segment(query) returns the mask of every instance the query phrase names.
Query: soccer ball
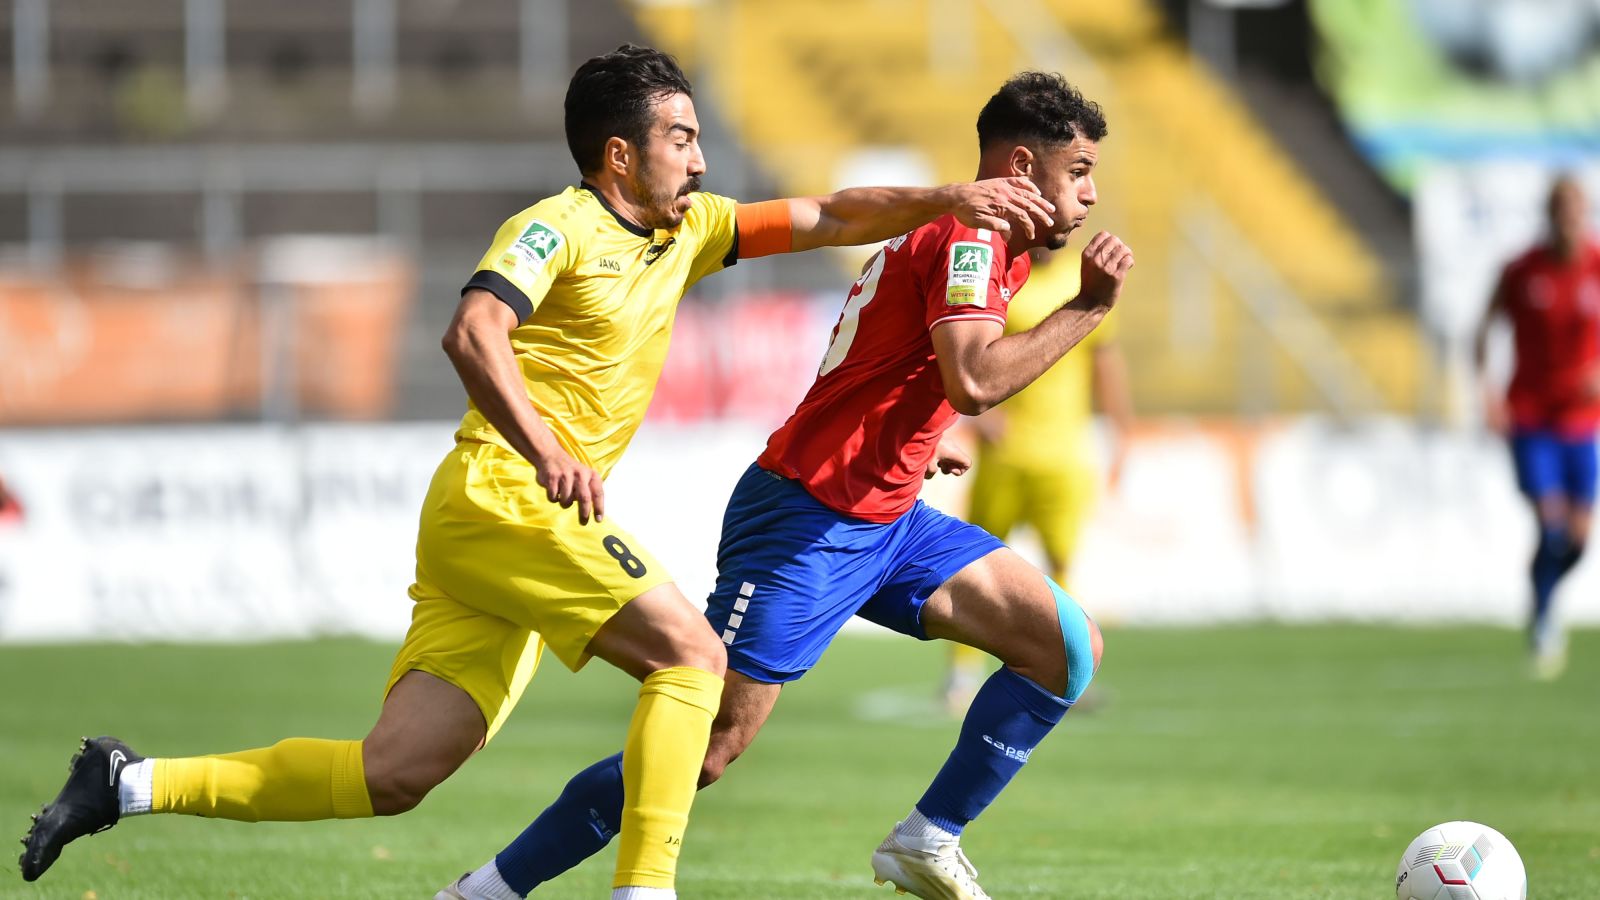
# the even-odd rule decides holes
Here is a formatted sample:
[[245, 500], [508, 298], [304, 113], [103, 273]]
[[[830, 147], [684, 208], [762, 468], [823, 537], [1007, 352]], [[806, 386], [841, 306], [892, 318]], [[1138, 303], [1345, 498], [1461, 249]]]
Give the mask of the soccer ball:
[[1512, 844], [1495, 829], [1474, 822], [1454, 821], [1429, 828], [1412, 841], [1401, 858], [1396, 873], [1396, 897], [1400, 900], [1526, 900], [1527, 882], [1524, 864]]

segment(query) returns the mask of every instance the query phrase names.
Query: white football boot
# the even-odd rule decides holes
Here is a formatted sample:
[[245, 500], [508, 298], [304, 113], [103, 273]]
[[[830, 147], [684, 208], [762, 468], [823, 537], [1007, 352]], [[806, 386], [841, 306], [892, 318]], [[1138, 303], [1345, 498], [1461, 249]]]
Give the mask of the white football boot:
[[468, 900], [467, 895], [460, 890], [462, 882], [468, 877], [464, 874], [463, 876], [442, 889], [436, 893], [434, 900]]
[[911, 895], [928, 900], [992, 900], [977, 882], [977, 871], [954, 841], [924, 849], [907, 845], [893, 829], [872, 855], [871, 863], [876, 884], [892, 883], [898, 893]]
[[1547, 682], [1559, 679], [1567, 666], [1568, 641], [1564, 627], [1552, 615], [1534, 629], [1534, 637], [1532, 651], [1532, 673], [1535, 680]]

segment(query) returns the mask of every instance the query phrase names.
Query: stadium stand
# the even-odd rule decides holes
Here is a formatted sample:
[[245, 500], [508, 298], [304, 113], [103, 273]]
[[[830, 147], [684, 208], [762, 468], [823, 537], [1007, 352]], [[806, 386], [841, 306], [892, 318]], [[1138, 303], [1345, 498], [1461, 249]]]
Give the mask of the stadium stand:
[[[24, 248], [30, 264], [58, 265], [62, 249], [130, 239], [162, 241], [223, 260], [263, 238], [304, 232], [386, 235], [417, 260], [421, 302], [412, 305], [401, 350], [395, 415], [448, 416], [460, 401], [459, 385], [435, 348], [466, 258], [474, 256], [490, 224], [573, 179], [560, 136], [559, 98], [574, 62], [627, 38], [654, 41], [680, 55], [698, 81], [713, 170], [707, 187], [747, 197], [827, 191], [847, 182], [890, 178], [898, 160], [904, 181], [971, 177], [973, 114], [1001, 79], [1025, 65], [1059, 66], [1107, 104], [1113, 125], [1100, 178], [1106, 202], [1094, 224], [1121, 233], [1139, 253], [1137, 289], [1122, 313], [1139, 406], [1147, 410], [1208, 413], [1417, 408], [1430, 361], [1397, 289], [1375, 253], [1231, 90], [1188, 52], [1151, 0], [1112, 4], [874, 0], [866, 3], [630, 2], [577, 5], [557, 0], [279, 2], [268, 8], [238, 0], [133, 0], [110, 7], [81, 0], [12, 0], [0, 46], [0, 243]], [[782, 290], [836, 290], [842, 269], [824, 255], [740, 268], [707, 287], [716, 296]], [[47, 52], [34, 70], [17, 53], [29, 28], [46, 37]], [[1017, 23], [1025, 12], [1056, 24], [1033, 35]], [[1041, 33], [1066, 52], [1041, 59]]]
[[[1108, 203], [1097, 225], [1122, 233], [1140, 255], [1139, 292], [1126, 308], [1124, 338], [1135, 361], [1135, 389], [1141, 409], [1214, 412], [1237, 411], [1240, 396], [1257, 412], [1322, 407], [1416, 409], [1427, 360], [1418, 331], [1374, 253], [1223, 82], [1192, 57], [1151, 3], [1080, 4], [1056, 0], [1046, 5], [1081, 58], [1065, 69], [1107, 104], [1112, 126], [1100, 177]], [[1001, 4], [942, 4], [900, 0], [859, 3], [830, 0], [805, 5], [641, 3], [632, 7], [643, 31], [691, 62], [740, 71], [740, 79], [716, 82], [721, 106], [748, 146], [788, 191], [826, 190], [857, 147], [905, 144], [920, 149], [938, 179], [970, 178], [972, 114], [1006, 75], [1031, 63], [1016, 34], [993, 14]]]

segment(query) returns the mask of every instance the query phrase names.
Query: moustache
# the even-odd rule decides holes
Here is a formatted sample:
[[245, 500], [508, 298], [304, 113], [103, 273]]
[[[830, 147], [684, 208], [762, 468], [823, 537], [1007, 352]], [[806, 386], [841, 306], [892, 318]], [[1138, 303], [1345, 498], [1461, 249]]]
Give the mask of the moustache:
[[691, 176], [685, 183], [678, 193], [679, 198], [685, 196], [691, 193], [701, 191], [701, 180], [699, 176]]

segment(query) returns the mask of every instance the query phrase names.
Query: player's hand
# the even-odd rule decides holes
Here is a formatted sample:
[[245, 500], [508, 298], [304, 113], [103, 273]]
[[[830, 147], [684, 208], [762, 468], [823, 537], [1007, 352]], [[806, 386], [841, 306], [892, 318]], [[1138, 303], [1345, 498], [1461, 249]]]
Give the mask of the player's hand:
[[1126, 436], [1120, 436], [1117, 440], [1109, 461], [1106, 476], [1107, 488], [1110, 493], [1114, 494], [1119, 491], [1128, 454]]
[[929, 461], [925, 469], [925, 480], [930, 479], [940, 472], [951, 475], [958, 476], [965, 474], [972, 467], [972, 461], [969, 455], [957, 445], [941, 440], [937, 447], [934, 455]]
[[1015, 225], [1028, 240], [1034, 239], [1037, 233], [1053, 226], [1054, 206], [1042, 196], [1032, 181], [1023, 177], [1006, 177], [949, 186], [945, 189], [951, 192], [948, 208], [963, 225], [972, 228], [986, 228], [1008, 237]]
[[547, 490], [548, 498], [566, 508], [577, 505], [580, 525], [586, 525], [592, 517], [597, 523], [604, 520], [604, 483], [598, 472], [576, 461], [558, 446], [542, 453], [540, 459], [533, 460], [536, 470], [536, 481]]
[[1109, 309], [1115, 306], [1127, 274], [1134, 264], [1134, 258], [1131, 249], [1118, 238], [1108, 232], [1103, 231], [1096, 234], [1085, 248], [1082, 255], [1080, 296], [1094, 306]]
[[1511, 418], [1506, 402], [1500, 396], [1486, 391], [1484, 406], [1484, 419], [1485, 427], [1491, 432], [1501, 437], [1509, 437], [1511, 432]]

